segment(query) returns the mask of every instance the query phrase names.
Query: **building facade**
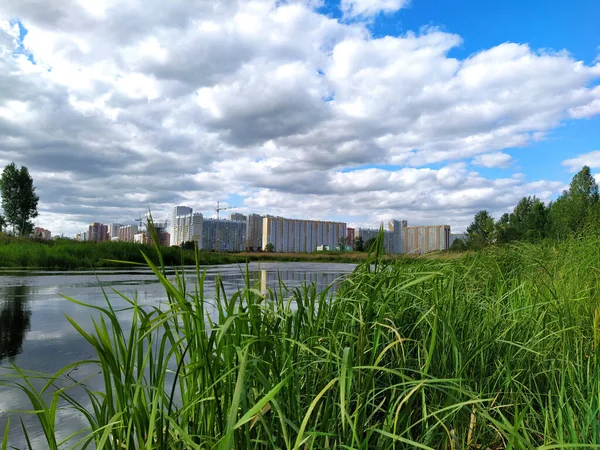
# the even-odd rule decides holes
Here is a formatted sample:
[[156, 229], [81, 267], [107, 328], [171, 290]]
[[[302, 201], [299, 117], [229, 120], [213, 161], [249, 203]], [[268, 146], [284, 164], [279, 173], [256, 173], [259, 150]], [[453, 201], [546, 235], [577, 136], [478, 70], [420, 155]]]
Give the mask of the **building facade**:
[[176, 219], [179, 216], [186, 216], [190, 215], [194, 212], [191, 207], [183, 206], [177, 206], [173, 208], [172, 215], [173, 225], [171, 231], [171, 240], [170, 245], [180, 245], [182, 241], [178, 241], [179, 237], [181, 237]]
[[203, 250], [228, 251], [241, 251], [245, 249], [246, 243], [246, 233], [247, 223], [242, 221], [235, 221], [220, 219], [204, 219], [203, 223], [202, 238], [200, 248]]
[[256, 214], [249, 214], [246, 223], [247, 223], [246, 232], [246, 250], [251, 251], [257, 251], [262, 250], [263, 246], [262, 242], [263, 236], [263, 216]]
[[173, 219], [171, 245], [180, 245], [185, 242], [192, 241], [196, 242], [198, 246], [202, 239], [203, 227], [203, 215], [200, 213], [188, 213], [190, 214], [175, 216]]
[[49, 240], [51, 239], [51, 232], [48, 230], [44, 228], [40, 227], [35, 227], [33, 232], [33, 236], [38, 239]]
[[247, 217], [243, 214], [239, 213], [231, 213], [229, 219], [229, 220], [234, 221], [238, 221], [245, 222], [247, 221]]
[[[404, 239], [402, 229], [407, 227], [407, 220], [399, 220], [393, 219], [388, 222], [388, 229], [383, 229], [384, 249], [387, 254], [397, 254], [404, 253]], [[364, 243], [371, 239], [377, 238], [380, 230], [375, 228], [359, 228], [356, 232], [356, 237], [362, 237]]]
[[112, 240], [116, 240], [114, 239], [115, 237], [118, 238], [119, 236], [119, 230], [122, 225], [117, 223], [112, 223], [114, 224], [110, 224], [109, 229], [109, 239]]
[[119, 228], [119, 241], [126, 242], [134, 242], [134, 236], [139, 233], [138, 232], [138, 225], [134, 224], [135, 225], [124, 225]]
[[278, 217], [265, 217], [263, 220], [263, 233], [262, 244], [264, 249], [271, 243], [275, 252], [311, 252], [316, 251], [318, 246], [327, 246], [330, 248], [337, 248], [341, 237], [346, 237], [346, 223], [325, 221], [301, 220]]
[[97, 222], [93, 222], [88, 229], [88, 239], [86, 240], [100, 242], [107, 241], [109, 236], [108, 231], [108, 226]]
[[450, 245], [451, 229], [449, 225], [432, 225], [430, 226], [417, 226], [407, 227], [403, 229], [403, 236], [405, 248], [405, 253], [416, 255], [420, 255], [435, 251], [443, 251], [448, 250]]

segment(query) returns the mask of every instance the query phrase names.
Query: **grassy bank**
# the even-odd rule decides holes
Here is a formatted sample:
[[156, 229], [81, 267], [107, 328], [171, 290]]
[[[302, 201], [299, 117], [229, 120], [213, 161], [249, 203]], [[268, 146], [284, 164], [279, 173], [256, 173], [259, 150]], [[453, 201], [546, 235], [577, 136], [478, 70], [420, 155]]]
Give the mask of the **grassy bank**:
[[[91, 406], [85, 407], [69, 396], [69, 389], [55, 390], [54, 385], [73, 386], [65, 375], [73, 365], [47, 379], [45, 395], [26, 382], [37, 375], [16, 374], [8, 383], [28, 392], [52, 450], [59, 445], [54, 439], [57, 404], [83, 414], [90, 427], [68, 441], [62, 448], [91, 443], [97, 448], [224, 449], [404, 449], [533, 449], [600, 447], [600, 315], [600, 245], [597, 239], [587, 238], [552, 244], [505, 247], [473, 254], [454, 260], [420, 260], [417, 265], [373, 260], [363, 263], [335, 294], [317, 293], [313, 285], [287, 292], [283, 286], [266, 299], [251, 285], [227, 299], [221, 287], [216, 294], [217, 322], [208, 327], [202, 290], [184, 284], [182, 277], [170, 283], [159, 268], [152, 268], [163, 284], [170, 303], [161, 309], [143, 308], [132, 302], [132, 331], [124, 330], [109, 305], [100, 311], [103, 317], [94, 330], [77, 330], [96, 348], [96, 359], [78, 363], [95, 366], [105, 382], [103, 392], [87, 391]], [[204, 277], [198, 267], [197, 282], [201, 285]]]
[[[34, 240], [0, 235], [0, 268], [39, 268], [68, 270], [98, 268], [119, 266], [115, 261], [124, 261], [145, 263], [142, 252], [149, 256], [156, 265], [159, 261], [155, 250], [152, 246], [123, 242], [82, 242], [63, 239], [48, 241]], [[200, 265], [210, 265], [236, 263], [243, 263], [247, 261], [290, 261], [355, 263], [366, 258], [366, 253], [348, 253], [332, 252], [299, 254], [291, 253], [287, 254], [262, 252], [254, 253], [222, 253], [201, 251], [197, 258]], [[169, 266], [195, 265], [196, 261], [195, 252], [191, 250], [183, 250], [178, 247], [161, 247], [161, 253], [165, 264]]]

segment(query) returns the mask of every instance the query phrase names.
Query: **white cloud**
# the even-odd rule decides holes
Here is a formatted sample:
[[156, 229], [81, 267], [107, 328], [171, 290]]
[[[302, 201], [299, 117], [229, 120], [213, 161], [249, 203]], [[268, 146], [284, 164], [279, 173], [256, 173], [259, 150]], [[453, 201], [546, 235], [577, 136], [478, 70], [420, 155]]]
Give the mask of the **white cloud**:
[[[0, 164], [12, 161], [30, 166], [41, 198], [39, 224], [55, 231], [73, 232], [93, 220], [108, 222], [130, 221], [150, 205], [160, 216], [181, 202], [209, 212], [217, 201], [238, 194], [242, 210], [297, 216], [332, 212], [352, 222], [371, 223], [386, 215], [402, 216], [414, 223], [419, 221], [459, 223], [487, 203], [498, 210], [512, 206], [517, 194], [553, 195], [562, 189], [557, 183], [528, 184], [527, 178], [486, 179], [468, 169], [467, 162], [484, 167], [505, 167], [511, 159], [502, 149], [522, 147], [544, 138], [565, 120], [598, 115], [600, 64], [586, 65], [566, 53], [543, 53], [523, 44], [504, 43], [461, 59], [448, 56], [462, 41], [461, 36], [433, 29], [379, 38], [372, 37], [363, 20], [341, 21], [318, 13], [319, 2], [260, 0], [143, 2], [24, 0], [0, 3], [0, 60]], [[404, 8], [408, 2], [397, 0], [343, 2], [346, 17], [366, 18]], [[16, 19], [28, 30], [21, 47]], [[398, 170], [375, 169], [381, 165], [398, 165]]]
[[588, 153], [578, 155], [577, 157], [568, 159], [563, 161], [562, 164], [563, 166], [567, 167], [570, 172], [576, 172], [580, 170], [585, 165], [593, 169], [600, 169], [600, 150], [596, 150]]
[[473, 165], [489, 168], [507, 168], [510, 164], [513, 158], [508, 154], [500, 152], [496, 152], [494, 153], [490, 153], [478, 155], [473, 159]]
[[341, 8], [344, 14], [349, 17], [367, 17], [376, 15], [382, 12], [385, 13], [389, 13], [397, 11], [406, 6], [409, 2], [409, 0], [341, 0]]

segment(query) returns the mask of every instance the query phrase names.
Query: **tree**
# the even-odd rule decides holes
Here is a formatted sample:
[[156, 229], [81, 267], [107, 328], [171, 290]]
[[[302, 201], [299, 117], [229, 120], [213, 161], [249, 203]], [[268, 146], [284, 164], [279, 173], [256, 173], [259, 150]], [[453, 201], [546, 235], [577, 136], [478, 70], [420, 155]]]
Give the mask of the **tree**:
[[542, 201], [535, 197], [523, 197], [516, 206], [511, 214], [505, 213], [496, 224], [495, 229], [497, 243], [504, 243], [517, 240], [537, 241], [546, 237], [548, 230], [548, 210]]
[[6, 225], [5, 217], [2, 215], [0, 215], [0, 233], [1, 233]]
[[265, 251], [268, 252], [274, 252], [275, 246], [274, 248], [274, 244], [270, 243], [267, 243], [265, 246]]
[[353, 249], [356, 251], [360, 252], [364, 251], [364, 241], [362, 237], [363, 236], [359, 236], [355, 238], [353, 244]]
[[343, 251], [345, 250], [347, 241], [345, 236], [344, 238], [343, 236], [339, 238], [338, 243], [338, 249], [339, 251]]
[[449, 248], [450, 251], [455, 251], [459, 252], [467, 250], [467, 246], [462, 238], [458, 238], [456, 239], [455, 239], [451, 246]]
[[22, 166], [19, 170], [13, 162], [5, 167], [0, 180], [0, 189], [2, 197], [2, 207], [4, 211], [6, 222], [14, 227], [19, 235], [24, 236], [31, 234], [33, 230], [33, 224], [30, 220], [38, 216], [37, 206], [39, 198], [35, 193], [35, 186], [26, 166]]
[[374, 244], [376, 240], [374, 237], [369, 239], [364, 243], [364, 251], [369, 252]]
[[191, 240], [193, 241], [188, 241], [182, 242], [181, 247], [184, 250], [195, 250], [197, 246], [197, 245], [196, 241], [195, 241]]
[[600, 217], [600, 202], [598, 186], [588, 166], [584, 166], [573, 178], [568, 189], [550, 206], [550, 219], [554, 236], [563, 236], [572, 233], [579, 233], [590, 227], [597, 227]]
[[485, 210], [481, 210], [476, 214], [472, 223], [467, 229], [467, 247], [477, 249], [482, 248], [493, 243], [495, 235], [495, 225], [493, 217]]

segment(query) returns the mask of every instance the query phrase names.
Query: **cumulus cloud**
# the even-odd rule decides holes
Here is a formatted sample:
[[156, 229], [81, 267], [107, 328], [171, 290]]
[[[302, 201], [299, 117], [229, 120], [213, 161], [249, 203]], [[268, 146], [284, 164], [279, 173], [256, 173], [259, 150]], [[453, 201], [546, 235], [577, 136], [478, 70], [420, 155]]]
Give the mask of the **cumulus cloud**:
[[567, 167], [570, 172], [575, 172], [580, 170], [585, 165], [593, 169], [600, 169], [600, 150], [596, 150], [588, 153], [578, 155], [577, 157], [568, 159], [563, 161], [562, 164], [563, 166]]
[[509, 166], [513, 158], [508, 154], [500, 152], [496, 152], [494, 153], [490, 153], [478, 155], [473, 159], [473, 165], [489, 168], [505, 168]]
[[380, 13], [389, 13], [397, 11], [406, 6], [410, 2], [407, 0], [341, 0], [341, 8], [344, 14], [349, 17], [367, 17], [376, 15]]
[[0, 3], [0, 165], [12, 161], [29, 166], [41, 197], [39, 225], [71, 234], [91, 221], [131, 221], [149, 206], [159, 215], [165, 215], [176, 204], [187, 204], [208, 213], [217, 201], [236, 194], [241, 212], [276, 213], [295, 217], [334, 214], [353, 223], [369, 223], [389, 215], [416, 221], [458, 223], [481, 207], [504, 209], [515, 203], [515, 193], [551, 197], [563, 187], [546, 180], [534, 185], [525, 178], [487, 179], [468, 169], [467, 162], [484, 167], [507, 167], [511, 158], [502, 149], [522, 147], [542, 138], [567, 119], [588, 118], [600, 113], [600, 63], [586, 65], [565, 52], [550, 53], [507, 41], [459, 60], [449, 53], [463, 42], [459, 35], [431, 29], [374, 39], [362, 18], [392, 12], [407, 6], [406, 0], [344, 0], [340, 5], [348, 21], [319, 14], [320, 2], [263, 0], [139, 2], [133, 0], [100, 2], [24, 0]]

